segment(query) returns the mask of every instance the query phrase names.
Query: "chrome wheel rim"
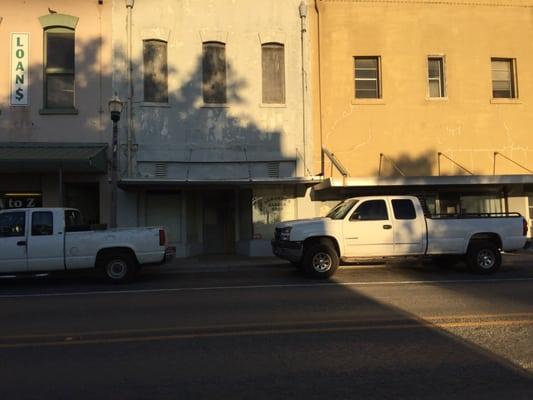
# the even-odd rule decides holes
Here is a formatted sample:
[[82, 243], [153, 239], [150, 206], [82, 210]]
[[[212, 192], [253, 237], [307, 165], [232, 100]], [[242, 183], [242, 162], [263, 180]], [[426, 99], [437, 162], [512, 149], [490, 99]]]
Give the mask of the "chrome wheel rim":
[[479, 266], [484, 269], [490, 269], [494, 266], [496, 261], [495, 254], [491, 251], [487, 249], [484, 249], [479, 252], [477, 256], [477, 261]]
[[331, 256], [327, 253], [323, 252], [319, 252], [314, 255], [312, 261], [312, 265], [314, 270], [318, 272], [326, 272], [331, 269], [333, 262]]
[[115, 279], [121, 279], [125, 277], [127, 273], [128, 267], [125, 261], [124, 261], [120, 259], [116, 259], [111, 261], [107, 264], [107, 273], [110, 278]]

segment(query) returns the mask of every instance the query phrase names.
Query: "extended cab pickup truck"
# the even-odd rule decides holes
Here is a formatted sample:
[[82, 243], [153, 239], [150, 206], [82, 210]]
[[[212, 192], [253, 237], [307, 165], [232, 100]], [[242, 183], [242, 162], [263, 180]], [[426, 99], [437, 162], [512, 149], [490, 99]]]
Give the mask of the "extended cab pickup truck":
[[459, 215], [426, 215], [419, 198], [411, 196], [374, 196], [347, 199], [336, 206], [323, 218], [282, 222], [276, 225], [272, 246], [274, 254], [293, 263], [309, 275], [320, 278], [326, 278], [333, 275], [341, 261], [355, 261], [368, 259], [413, 256], [417, 257], [432, 256], [436, 261], [449, 263], [462, 258], [473, 272], [485, 274], [498, 270], [501, 265], [501, 250], [510, 251], [525, 247], [528, 226], [526, 220], [518, 213], [467, 214]]
[[166, 246], [166, 234], [162, 228], [135, 228], [94, 231], [88, 225], [82, 225], [80, 212], [74, 209], [62, 208], [35, 208], [31, 209], [14, 209], [0, 211], [0, 274], [10, 273], [17, 274], [32, 272], [44, 272], [98, 268], [109, 281], [118, 282], [133, 277], [140, 265], [161, 263], [172, 256], [171, 248]]

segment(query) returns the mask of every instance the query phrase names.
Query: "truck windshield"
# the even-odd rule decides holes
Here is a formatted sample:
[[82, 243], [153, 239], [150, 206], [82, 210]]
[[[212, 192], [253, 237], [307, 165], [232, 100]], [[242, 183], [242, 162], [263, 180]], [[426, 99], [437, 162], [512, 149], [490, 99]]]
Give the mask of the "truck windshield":
[[358, 201], [359, 200], [353, 199], [349, 199], [351, 200], [346, 200], [340, 203], [333, 208], [325, 217], [337, 220], [335, 219], [343, 219]]

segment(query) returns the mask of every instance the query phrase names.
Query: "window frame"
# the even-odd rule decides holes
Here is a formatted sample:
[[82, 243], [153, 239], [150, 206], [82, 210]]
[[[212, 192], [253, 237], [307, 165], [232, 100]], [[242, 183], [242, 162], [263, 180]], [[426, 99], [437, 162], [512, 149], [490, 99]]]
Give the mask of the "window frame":
[[[519, 99], [518, 83], [517, 74], [517, 65], [516, 58], [510, 57], [491, 57], [490, 61], [491, 83], [491, 99], [496, 102], [501, 101], [515, 101]], [[494, 71], [493, 64], [495, 62], [505, 62], [509, 63], [510, 83], [510, 97], [505, 97], [495, 96], [494, 93], [495, 92], [494, 85], [495, 80], [493, 75]]]
[[[34, 237], [37, 236], [52, 236], [54, 232], [54, 220], [53, 213], [50, 211], [32, 211], [31, 215], [30, 228], [30, 236]], [[36, 233], [35, 229], [34, 220], [35, 216], [39, 214], [39, 215], [43, 214], [47, 214], [50, 216], [51, 220], [51, 231], [48, 233], [41, 233], [43, 232]]]
[[[202, 42], [202, 82], [201, 86], [202, 92], [201, 94], [204, 107], [223, 107], [227, 106], [228, 102], [227, 90], [228, 86], [228, 71], [226, 51], [226, 43], [220, 41], [214, 40], [211, 40]], [[206, 84], [206, 71], [205, 67], [206, 59], [206, 48], [211, 47], [216, 47], [224, 49], [224, 92], [222, 101], [209, 101], [209, 99], [206, 99], [206, 92], [205, 88]], [[217, 100], [222, 100], [220, 99], [214, 99]]]
[[[431, 54], [426, 57], [426, 73], [427, 85], [426, 98], [429, 100], [446, 100], [448, 95], [447, 90], [447, 78], [446, 57], [441, 54]], [[435, 60], [440, 61], [439, 70], [439, 76], [438, 80], [439, 84], [439, 96], [431, 96], [430, 82], [437, 79], [430, 77], [430, 61]]]
[[[143, 44], [142, 48], [143, 58], [143, 105], [147, 105], [162, 106], [168, 105], [169, 101], [169, 91], [168, 68], [168, 41], [162, 39], [156, 38], [143, 38], [142, 42]], [[146, 99], [146, 88], [147, 82], [145, 48], [147, 42], [158, 42], [164, 44], [165, 74], [164, 91], [166, 94], [161, 100], [155, 99]]]
[[1, 232], [0, 233], [0, 237], [6, 238], [7, 237], [26, 237], [26, 231], [27, 227], [26, 214], [24, 211], [15, 211], [11, 212], [2, 214], [2, 216], [6, 216], [18, 214], [22, 214], [22, 221], [23, 223], [22, 228], [22, 232], [15, 234], [11, 232], [10, 234], [5, 234]]
[[[382, 75], [382, 61], [381, 56], [353, 56], [353, 75], [354, 79], [353, 84], [353, 88], [354, 92], [353, 99], [356, 102], [374, 102], [383, 100]], [[357, 73], [357, 69], [356, 65], [358, 60], [376, 60], [376, 79], [360, 78], [356, 77]], [[377, 97], [357, 97], [357, 80], [372, 81], [376, 80], [376, 85]]]
[[[387, 205], [387, 201], [383, 199], [369, 199], [365, 200], [361, 200], [360, 204], [353, 211], [350, 216], [349, 220], [350, 222], [355, 221], [390, 221], [391, 216], [390, 215], [390, 210], [389, 210]], [[384, 205], [384, 209], [386, 213], [386, 217], [385, 219], [381, 218], [360, 219], [360, 212], [359, 210], [366, 204], [372, 202], [380, 202]], [[357, 214], [358, 218], [354, 218], [355, 216]]]
[[[286, 87], [286, 57], [285, 44], [280, 42], [271, 41], [269, 42], [265, 42], [261, 44], [261, 82], [262, 86], [261, 97], [261, 105], [267, 106], [286, 105], [287, 98]], [[265, 101], [265, 66], [264, 49], [281, 49], [281, 53], [283, 57], [283, 65], [280, 69], [280, 78], [282, 97], [282, 101]]]
[[[391, 199], [391, 205], [393, 213], [394, 219], [399, 221], [403, 220], [410, 221], [415, 220], [417, 219], [417, 215], [415, 206], [412, 200], [410, 199]], [[409, 212], [413, 211], [412, 212], [408, 217], [399, 215], [402, 210], [398, 207], [400, 207], [399, 203], [409, 204], [411, 208]]]

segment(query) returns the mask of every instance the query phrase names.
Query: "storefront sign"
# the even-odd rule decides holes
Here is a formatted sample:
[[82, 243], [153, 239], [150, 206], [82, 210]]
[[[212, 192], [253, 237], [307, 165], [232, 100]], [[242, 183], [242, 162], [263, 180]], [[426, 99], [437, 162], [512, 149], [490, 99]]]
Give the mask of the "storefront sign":
[[13, 106], [29, 106], [29, 72], [28, 68], [29, 52], [29, 33], [12, 33], [11, 38], [11, 87], [10, 104]]
[[5, 194], [0, 194], [0, 209], [27, 208], [42, 207], [42, 195], [39, 193], [7, 193]]

